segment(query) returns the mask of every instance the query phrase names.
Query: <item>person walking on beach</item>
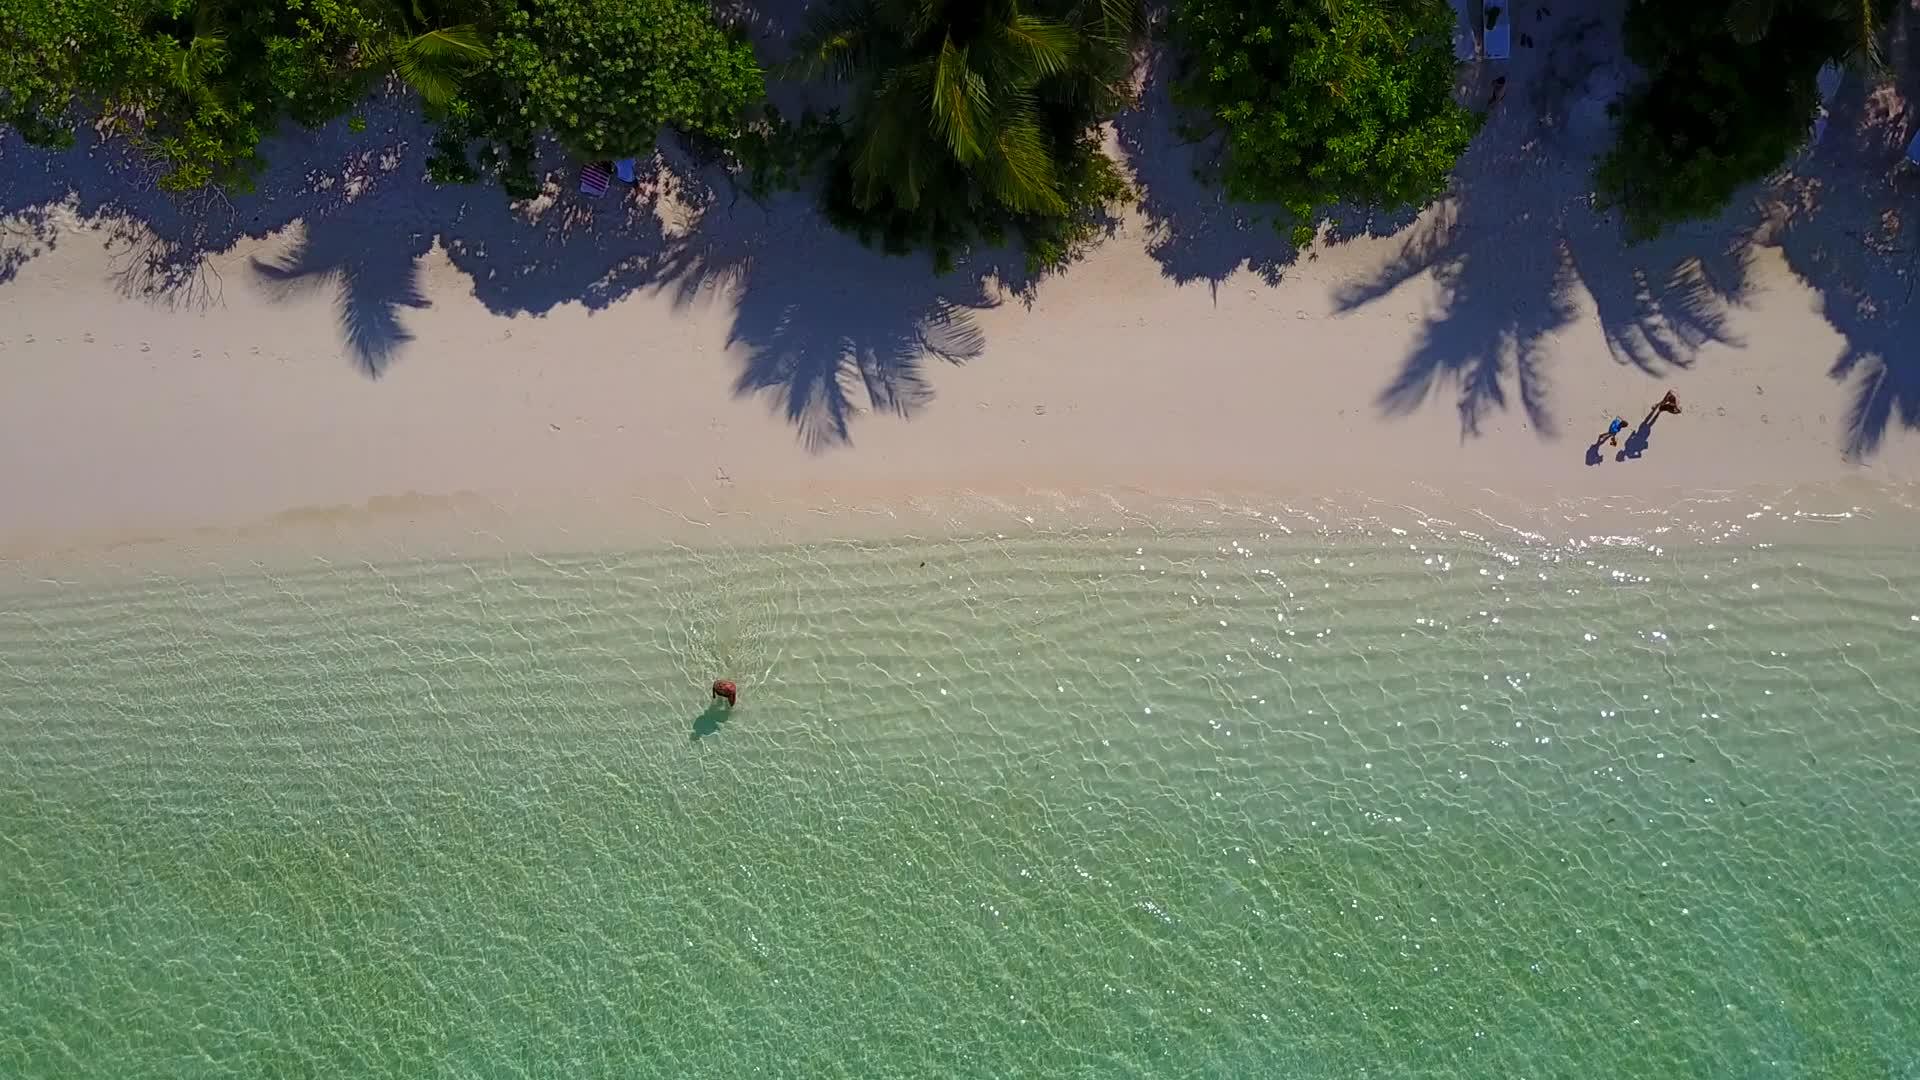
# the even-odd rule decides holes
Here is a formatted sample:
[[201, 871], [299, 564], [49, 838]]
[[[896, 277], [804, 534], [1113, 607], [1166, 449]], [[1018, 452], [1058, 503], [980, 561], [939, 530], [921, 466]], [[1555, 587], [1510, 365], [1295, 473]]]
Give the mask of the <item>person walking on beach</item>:
[[1645, 453], [1649, 446], [1652, 429], [1659, 416], [1665, 413], [1679, 414], [1681, 409], [1674, 392], [1668, 391], [1663, 398], [1652, 407], [1646, 417], [1635, 431], [1629, 436], [1619, 458], [1624, 459], [1638, 459]]
[[1643, 448], [1655, 422], [1662, 413], [1680, 414], [1681, 408], [1673, 391], [1668, 391], [1663, 398], [1652, 407], [1644, 420], [1629, 439], [1629, 450], [1637, 441]]
[[1673, 391], [1668, 391], [1662, 399], [1652, 407], [1642, 426], [1650, 427], [1659, 414], [1664, 413], [1680, 414], [1682, 410]]
[[1627, 429], [1627, 424], [1622, 417], [1616, 416], [1611, 422], [1606, 432], [1597, 438], [1595, 445], [1596, 449], [1602, 442], [1617, 446], [1619, 434]]

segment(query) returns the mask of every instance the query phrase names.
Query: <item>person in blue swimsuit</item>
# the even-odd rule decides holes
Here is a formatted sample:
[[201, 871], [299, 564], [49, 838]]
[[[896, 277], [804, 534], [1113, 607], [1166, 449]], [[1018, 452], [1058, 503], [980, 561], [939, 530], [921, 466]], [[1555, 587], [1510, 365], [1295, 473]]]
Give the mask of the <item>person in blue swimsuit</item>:
[[1611, 420], [1608, 430], [1596, 440], [1595, 447], [1604, 442], [1618, 447], [1618, 438], [1621, 432], [1625, 431], [1628, 425], [1623, 418], [1617, 416]]

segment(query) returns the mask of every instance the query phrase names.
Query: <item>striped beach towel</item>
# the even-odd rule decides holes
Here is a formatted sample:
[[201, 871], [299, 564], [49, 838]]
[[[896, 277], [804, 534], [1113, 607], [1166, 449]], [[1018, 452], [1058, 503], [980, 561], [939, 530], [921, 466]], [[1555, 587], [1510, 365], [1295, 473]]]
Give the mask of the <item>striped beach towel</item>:
[[580, 192], [590, 197], [598, 197], [604, 195], [608, 189], [611, 175], [602, 163], [588, 163], [581, 168], [579, 187]]

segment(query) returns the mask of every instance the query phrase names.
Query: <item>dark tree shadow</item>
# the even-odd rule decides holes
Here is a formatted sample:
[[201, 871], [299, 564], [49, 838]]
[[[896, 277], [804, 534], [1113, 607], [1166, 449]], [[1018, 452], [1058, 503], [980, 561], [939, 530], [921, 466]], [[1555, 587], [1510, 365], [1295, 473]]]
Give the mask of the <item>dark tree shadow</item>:
[[[226, 294], [214, 258], [245, 239], [265, 239], [299, 222], [300, 235], [280, 257], [251, 260], [255, 278], [275, 296], [331, 285], [338, 289], [342, 340], [357, 365], [371, 377], [382, 373], [409, 337], [396, 315], [400, 308], [426, 306], [413, 264], [431, 245], [432, 232], [408, 225], [443, 218], [457, 201], [430, 186], [403, 204], [392, 197], [399, 182], [418, 184], [426, 135], [412, 103], [399, 98], [374, 101], [363, 111], [370, 131], [353, 133], [344, 120], [317, 131], [289, 129], [263, 147], [268, 162], [251, 193], [230, 195], [217, 191], [173, 196], [157, 188], [152, 166], [118, 141], [102, 142], [82, 128], [72, 149], [55, 154], [23, 146], [8, 134], [0, 176], [0, 211], [11, 231], [58, 213], [97, 233], [110, 257], [110, 280], [120, 294], [164, 307], [200, 309], [221, 304]], [[4, 260], [3, 284], [26, 260]], [[49, 250], [57, 240], [47, 237], [27, 257]]]
[[32, 259], [57, 248], [72, 222], [97, 232], [105, 249], [112, 253], [112, 283], [123, 294], [170, 306], [202, 306], [217, 299], [217, 289], [207, 286], [204, 254], [230, 245], [241, 234], [230, 200], [223, 196], [176, 197], [157, 190], [154, 170], [121, 142], [103, 142], [88, 128], [78, 130], [73, 148], [59, 153], [26, 146], [12, 129], [0, 128], [0, 285], [6, 284]]
[[730, 304], [737, 394], [762, 398], [794, 426], [803, 445], [819, 451], [849, 442], [859, 416], [876, 412], [909, 418], [934, 395], [927, 363], [962, 363], [982, 356], [985, 343], [971, 313], [1032, 289], [1008, 251], [974, 252], [951, 274], [937, 277], [925, 256], [888, 257], [827, 227], [807, 196], [788, 196], [763, 207], [740, 195], [728, 174], [670, 141], [640, 167], [642, 182], [593, 200], [574, 191], [576, 163], [548, 148], [541, 162], [547, 193], [532, 202], [511, 205], [495, 187], [437, 186], [423, 179], [429, 133], [410, 100], [394, 98], [368, 104], [366, 133], [353, 133], [342, 120], [317, 131], [289, 131], [265, 147], [269, 162], [254, 194], [179, 199], [153, 189], [144, 165], [120, 146], [88, 140], [61, 154], [22, 147], [10, 134], [0, 148], [1, 285], [62, 238], [58, 218], [69, 215], [98, 232], [115, 256], [115, 284], [126, 294], [166, 306], [219, 304], [223, 298], [213, 258], [244, 240], [286, 235], [284, 251], [251, 258], [251, 282], [276, 297], [335, 289], [342, 344], [360, 370], [376, 378], [404, 357], [410, 339], [404, 313], [428, 306], [419, 261], [437, 245], [470, 282], [474, 297], [493, 314], [539, 316], [568, 303], [598, 312], [636, 293], [663, 293], [682, 305], [713, 299]]
[[424, 237], [411, 237], [406, 251], [394, 251], [388, 237], [371, 247], [359, 236], [342, 229], [322, 229], [315, 235], [302, 235], [285, 254], [270, 260], [251, 258], [252, 269], [275, 294], [283, 296], [329, 286], [335, 289], [340, 328], [349, 352], [369, 377], [380, 378], [400, 347], [414, 338], [399, 321], [400, 308], [424, 308], [431, 305], [420, 284], [417, 260], [429, 247]]
[[[1202, 280], [1214, 286], [1244, 267], [1270, 285], [1279, 284], [1286, 269], [1305, 255], [1276, 223], [1273, 207], [1234, 201], [1226, 196], [1220, 175], [1224, 139], [1203, 112], [1181, 108], [1172, 101], [1172, 86], [1180, 75], [1175, 48], [1159, 43], [1146, 51], [1137, 103], [1115, 119], [1118, 145], [1132, 173], [1141, 214], [1147, 225], [1146, 245], [1166, 276], [1180, 285]], [[1419, 208], [1329, 207], [1317, 243], [1328, 246], [1360, 238], [1390, 236], [1414, 223]]]
[[1690, 365], [1706, 343], [1734, 343], [1726, 313], [1747, 290], [1746, 237], [1725, 222], [1672, 233], [1652, 243], [1628, 247], [1614, 217], [1593, 212], [1591, 195], [1591, 163], [1611, 137], [1606, 106], [1625, 85], [1613, 36], [1605, 26], [1591, 20], [1561, 24], [1542, 50], [1524, 89], [1506, 96], [1456, 169], [1454, 189], [1404, 234], [1399, 251], [1378, 272], [1337, 289], [1336, 306], [1350, 312], [1380, 300], [1416, 278], [1430, 273], [1444, 294], [1443, 309], [1430, 316], [1397, 377], [1379, 394], [1378, 406], [1389, 415], [1410, 414], [1444, 386], [1455, 394], [1463, 439], [1478, 435], [1489, 416], [1517, 402], [1530, 426], [1544, 438], [1558, 434], [1550, 403], [1548, 367], [1557, 334], [1578, 319], [1582, 292], [1590, 299], [1614, 359], [1654, 375]]
[[711, 6], [722, 23], [745, 34], [762, 58], [780, 58], [787, 55], [786, 43], [804, 28], [810, 11], [821, 6], [819, 0], [717, 0]]
[[[1913, 98], [1852, 73], [1834, 103], [1822, 143], [1797, 160], [1753, 205], [1756, 241], [1779, 248], [1792, 272], [1817, 294], [1823, 315], [1845, 342], [1828, 366], [1829, 376], [1852, 387], [1853, 397], [1840, 434], [1843, 451], [1850, 460], [1865, 461], [1880, 449], [1891, 425], [1920, 431], [1920, 313], [1913, 304], [1920, 266], [1920, 169], [1903, 160], [1905, 148], [1920, 123], [1908, 104]], [[1916, 41], [1898, 37], [1893, 56], [1894, 84], [1913, 88], [1916, 78]]]
[[0, 220], [0, 287], [10, 282], [21, 267], [34, 258], [57, 245], [60, 234], [54, 223], [52, 209], [45, 205], [25, 207], [8, 219]]
[[[992, 288], [999, 271], [962, 264], [948, 281], [934, 278], [923, 267], [876, 253], [820, 224], [803, 235], [765, 246], [738, 264], [737, 308], [728, 343], [745, 352], [735, 394], [760, 398], [795, 427], [804, 446], [815, 451], [850, 442], [850, 422], [869, 410], [909, 419], [934, 397], [925, 363], [962, 364], [981, 357], [986, 343], [971, 314], [998, 303]], [[831, 276], [811, 272], [818, 264], [835, 268]]]
[[1028, 288], [1008, 251], [974, 253], [947, 275], [935, 275], [925, 256], [886, 256], [827, 226], [806, 196], [786, 196], [765, 207], [732, 195], [723, 176], [671, 165], [673, 213], [692, 216], [670, 228], [663, 226], [662, 192], [644, 190], [608, 207], [593, 206], [593, 220], [548, 221], [540, 228], [466, 230], [444, 241], [451, 260], [473, 278], [476, 297], [499, 314], [541, 314], [566, 301], [597, 310], [637, 291], [664, 294], [684, 306], [710, 298], [733, 305], [728, 342], [740, 361], [735, 394], [766, 399], [770, 409], [793, 425], [804, 447], [817, 452], [850, 443], [855, 419], [871, 412], [910, 418], [933, 397], [926, 362], [963, 363], [981, 357], [986, 343], [972, 315]]
[[1148, 224], [1147, 247], [1167, 278], [1181, 284], [1202, 280], [1215, 285], [1244, 266], [1270, 284], [1275, 284], [1300, 255], [1263, 208], [1229, 201], [1217, 180], [1220, 143], [1218, 136], [1199, 138], [1183, 129], [1205, 117], [1185, 116], [1170, 98], [1175, 62], [1171, 48], [1155, 47], [1148, 51], [1139, 102], [1116, 119], [1117, 140], [1132, 172], [1142, 215]]

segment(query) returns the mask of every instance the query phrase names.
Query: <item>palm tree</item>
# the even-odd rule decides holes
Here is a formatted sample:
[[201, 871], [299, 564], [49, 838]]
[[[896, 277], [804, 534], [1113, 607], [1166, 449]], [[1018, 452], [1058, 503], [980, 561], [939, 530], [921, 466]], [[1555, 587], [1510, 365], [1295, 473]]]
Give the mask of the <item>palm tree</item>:
[[929, 202], [974, 204], [983, 198], [1014, 214], [1059, 216], [1070, 211], [1062, 187], [1062, 159], [1097, 116], [1120, 101], [1139, 22], [1136, 0], [844, 0], [817, 16], [798, 43], [794, 73], [852, 82], [857, 98], [842, 167], [851, 184], [851, 202], [861, 210], [918, 210]]
[[461, 82], [492, 54], [476, 24], [441, 25], [425, 0], [409, 0], [404, 6], [397, 0], [388, 5], [388, 35], [373, 46], [379, 59], [385, 63], [430, 106], [444, 106], [457, 95]]
[[195, 8], [191, 36], [184, 45], [168, 40], [171, 54], [169, 74], [176, 89], [195, 97], [210, 93], [207, 77], [223, 65], [228, 56], [227, 37], [209, 8], [204, 6]]
[[217, 100], [211, 81], [226, 66], [230, 56], [227, 31], [219, 10], [212, 3], [200, 2], [165, 23], [163, 33], [156, 37], [166, 55], [164, 81], [167, 87], [197, 104]]

